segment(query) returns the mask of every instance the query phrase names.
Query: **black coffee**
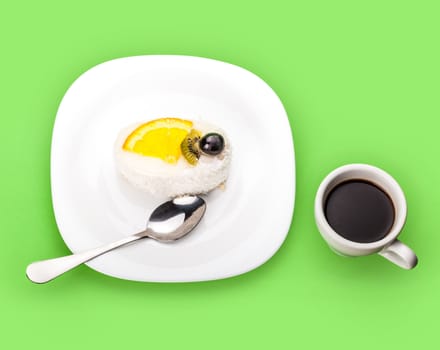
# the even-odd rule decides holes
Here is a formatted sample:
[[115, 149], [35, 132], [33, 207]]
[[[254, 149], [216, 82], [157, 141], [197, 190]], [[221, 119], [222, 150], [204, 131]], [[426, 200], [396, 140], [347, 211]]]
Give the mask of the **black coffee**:
[[385, 237], [392, 227], [394, 220], [394, 207], [391, 200], [387, 194], [379, 188], [370, 182], [359, 180], [350, 180], [337, 185], [329, 194], [326, 200], [324, 209], [326, 218], [331, 227], [340, 235], [351, 241], [363, 243], [375, 242]]

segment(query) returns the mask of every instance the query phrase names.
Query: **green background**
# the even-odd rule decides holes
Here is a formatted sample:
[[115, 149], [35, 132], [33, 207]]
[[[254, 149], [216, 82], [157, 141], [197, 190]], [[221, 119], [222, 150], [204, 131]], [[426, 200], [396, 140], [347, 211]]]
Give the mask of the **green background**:
[[[335, 1], [294, 2], [220, 1], [170, 1], [108, 2], [77, 1], [70, 4], [41, 2], [0, 5], [1, 65], [0, 142], [2, 195], [0, 203], [1, 233], [0, 348], [46, 349], [117, 348], [223, 349], [228, 348], [327, 348], [386, 349], [439, 348], [440, 281], [439, 178], [440, 6], [438, 1]], [[181, 54], [208, 57], [234, 63], [256, 73], [272, 86], [283, 102], [289, 116], [295, 142], [297, 166], [297, 190], [295, 214], [288, 238], [275, 257], [261, 267], [244, 275], [220, 281], [183, 284], [136, 283], [106, 277], [84, 266], [46, 285], [33, 285], [24, 275], [26, 265], [35, 260], [69, 253], [58, 233], [51, 206], [49, 170], [51, 132], [58, 105], [70, 84], [88, 68], [113, 58], [146, 54]], [[398, 180], [406, 193], [409, 209], [408, 221], [401, 237], [419, 255], [420, 264], [412, 271], [401, 270], [378, 256], [351, 259], [338, 256], [327, 248], [313, 222], [313, 198], [321, 179], [335, 167], [352, 162], [366, 162], [386, 169]]]

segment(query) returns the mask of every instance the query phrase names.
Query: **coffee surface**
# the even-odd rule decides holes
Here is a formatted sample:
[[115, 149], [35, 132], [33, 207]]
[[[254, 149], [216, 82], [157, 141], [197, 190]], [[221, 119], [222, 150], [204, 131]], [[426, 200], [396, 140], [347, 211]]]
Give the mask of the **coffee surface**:
[[326, 200], [324, 209], [326, 218], [333, 230], [343, 237], [351, 241], [363, 243], [375, 242], [385, 237], [390, 230], [393, 224], [395, 215], [394, 211], [394, 207], [390, 198], [385, 192], [373, 184], [369, 182], [361, 180], [350, 180], [337, 185], [329, 194]]

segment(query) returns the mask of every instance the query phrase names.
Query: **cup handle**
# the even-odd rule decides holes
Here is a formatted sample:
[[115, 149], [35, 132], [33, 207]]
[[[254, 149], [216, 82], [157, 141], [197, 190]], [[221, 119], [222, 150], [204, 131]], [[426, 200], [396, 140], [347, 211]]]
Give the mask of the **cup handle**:
[[398, 240], [396, 240], [381, 251], [378, 254], [392, 262], [400, 267], [408, 270], [413, 268], [417, 265], [418, 259], [414, 252], [407, 246]]

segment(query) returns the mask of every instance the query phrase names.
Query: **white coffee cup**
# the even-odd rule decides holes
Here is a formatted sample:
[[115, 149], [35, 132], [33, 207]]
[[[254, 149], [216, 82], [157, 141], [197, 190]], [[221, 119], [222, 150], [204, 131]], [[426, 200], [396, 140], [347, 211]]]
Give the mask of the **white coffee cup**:
[[[397, 239], [406, 221], [407, 209], [406, 200], [403, 192], [398, 183], [386, 172], [376, 167], [365, 164], [349, 164], [336, 169], [326, 176], [320, 185], [315, 198], [315, 218], [317, 226], [322, 236], [331, 248], [337, 253], [347, 256], [362, 256], [377, 253], [400, 267], [407, 269], [413, 269], [417, 264], [417, 257], [411, 249]], [[324, 210], [327, 197], [332, 189], [343, 182], [349, 181], [347, 180], [363, 180], [371, 183], [384, 191], [389, 197], [393, 204], [395, 213], [394, 222], [390, 230], [386, 236], [380, 240], [368, 243], [360, 243], [349, 240], [340, 235], [331, 227], [326, 218]]]

